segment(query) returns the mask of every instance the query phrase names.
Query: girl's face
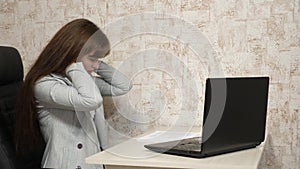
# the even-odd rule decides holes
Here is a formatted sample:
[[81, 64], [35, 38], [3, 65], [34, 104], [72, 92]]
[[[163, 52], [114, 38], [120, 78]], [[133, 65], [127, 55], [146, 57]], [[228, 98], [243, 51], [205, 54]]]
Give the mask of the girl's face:
[[86, 71], [90, 74], [93, 72], [94, 72], [94, 70], [98, 69], [99, 63], [99, 58], [91, 54], [87, 54], [87, 55], [81, 57], [76, 61], [78, 62], [82, 62], [84, 67]]
[[90, 74], [96, 70], [97, 68], [98, 70], [100, 60], [98, 59], [105, 57], [109, 52], [109, 47], [106, 48], [102, 50], [95, 50], [83, 56], [78, 57], [77, 62], [82, 62], [84, 67], [86, 71]]

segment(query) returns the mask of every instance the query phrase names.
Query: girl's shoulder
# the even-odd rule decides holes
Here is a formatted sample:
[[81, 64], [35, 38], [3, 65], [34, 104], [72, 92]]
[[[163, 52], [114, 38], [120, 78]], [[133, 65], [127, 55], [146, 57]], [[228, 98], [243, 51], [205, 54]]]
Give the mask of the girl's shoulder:
[[63, 84], [70, 85], [72, 85], [72, 83], [68, 78], [68, 77], [61, 75], [52, 73], [50, 74], [45, 76], [40, 79], [35, 83], [39, 84], [37, 83], [43, 83], [52, 82], [54, 81], [59, 82]]

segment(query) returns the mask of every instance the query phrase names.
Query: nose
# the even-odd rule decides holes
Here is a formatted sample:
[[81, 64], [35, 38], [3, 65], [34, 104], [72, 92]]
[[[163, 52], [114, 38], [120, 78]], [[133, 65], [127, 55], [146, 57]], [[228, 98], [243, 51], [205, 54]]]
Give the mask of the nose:
[[97, 62], [99, 61], [95, 62], [92, 64], [92, 68], [95, 70], [96, 68], [97, 70], [99, 66], [99, 62]]

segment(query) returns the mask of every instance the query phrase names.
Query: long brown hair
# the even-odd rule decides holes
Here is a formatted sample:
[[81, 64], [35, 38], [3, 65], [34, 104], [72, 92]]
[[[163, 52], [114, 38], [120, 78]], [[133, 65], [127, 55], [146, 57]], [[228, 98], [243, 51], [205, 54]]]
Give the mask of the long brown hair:
[[21, 88], [17, 103], [17, 110], [15, 132], [15, 141], [17, 154], [21, 154], [33, 150], [35, 145], [39, 144], [42, 140], [42, 138], [39, 126], [36, 100], [34, 96], [34, 88], [36, 81], [43, 77], [52, 73], [60, 74], [64, 75], [66, 69], [71, 63], [75, 62], [77, 57], [86, 53], [90, 50], [87, 46], [88, 41], [96, 42], [99, 48], [109, 45], [108, 39], [95, 24], [85, 19], [77, 19], [68, 23], [59, 30], [54, 36], [43, 50], [27, 74], [22, 87]]

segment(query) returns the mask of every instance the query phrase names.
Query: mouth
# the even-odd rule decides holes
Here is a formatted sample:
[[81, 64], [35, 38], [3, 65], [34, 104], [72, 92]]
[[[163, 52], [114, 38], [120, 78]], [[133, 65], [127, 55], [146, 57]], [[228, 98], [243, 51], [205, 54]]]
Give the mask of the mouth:
[[94, 71], [92, 70], [91, 70], [86, 71], [90, 74]]

